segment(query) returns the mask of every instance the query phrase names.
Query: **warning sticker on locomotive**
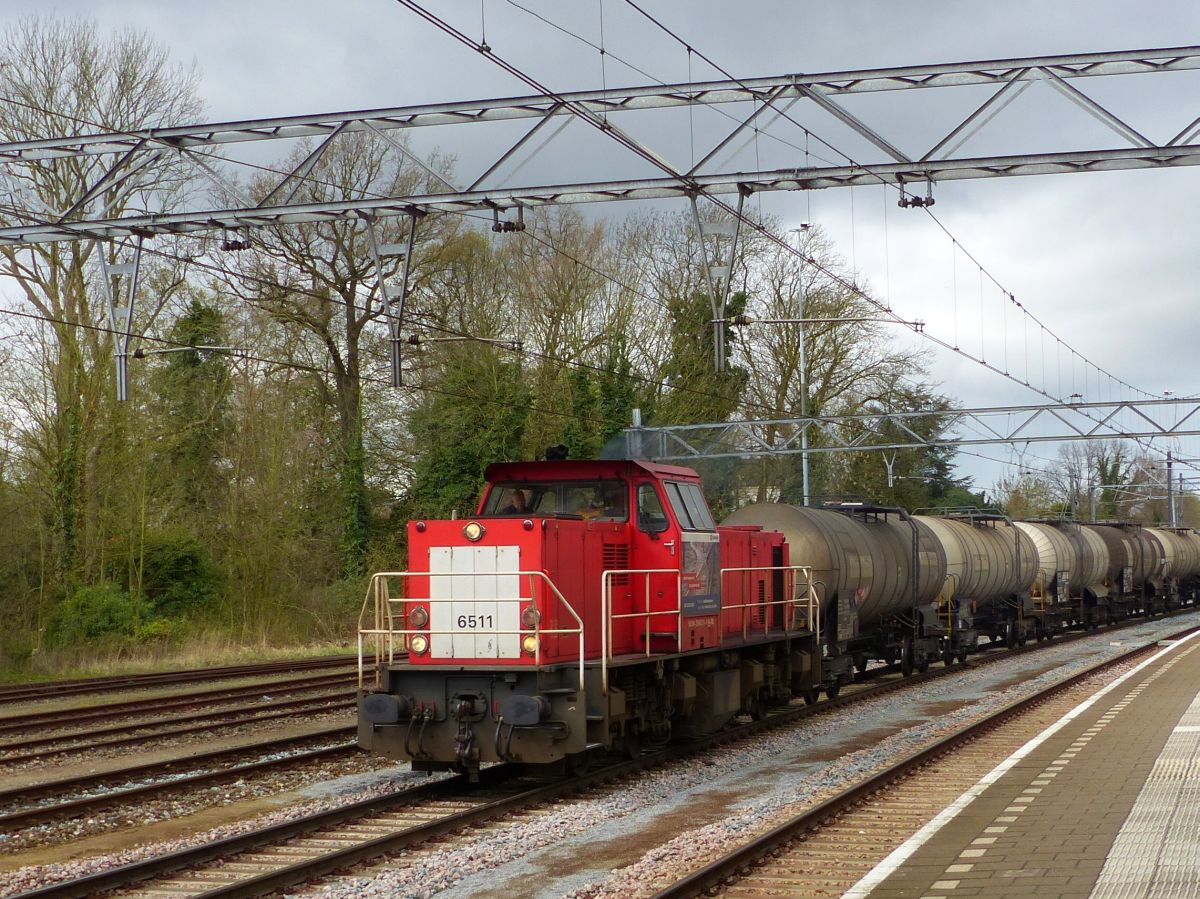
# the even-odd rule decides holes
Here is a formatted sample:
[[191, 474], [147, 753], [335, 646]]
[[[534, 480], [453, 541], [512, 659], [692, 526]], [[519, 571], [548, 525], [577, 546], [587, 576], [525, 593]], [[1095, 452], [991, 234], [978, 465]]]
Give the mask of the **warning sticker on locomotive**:
[[719, 539], [716, 534], [698, 533], [683, 535], [682, 546], [683, 553], [681, 578], [682, 582], [682, 593], [681, 602], [683, 614], [688, 616], [713, 613], [720, 610], [719, 553]]

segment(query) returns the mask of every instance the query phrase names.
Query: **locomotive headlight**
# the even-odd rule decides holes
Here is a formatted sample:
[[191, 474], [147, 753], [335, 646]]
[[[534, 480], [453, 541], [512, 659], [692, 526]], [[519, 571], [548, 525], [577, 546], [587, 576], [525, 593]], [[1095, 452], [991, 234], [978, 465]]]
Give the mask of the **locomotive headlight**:
[[472, 542], [477, 542], [485, 535], [486, 530], [479, 522], [471, 521], [464, 527], [462, 532], [466, 539]]
[[540, 622], [541, 617], [540, 612], [536, 607], [531, 605], [527, 607], [522, 611], [521, 620], [523, 627], [527, 629], [535, 629]]
[[536, 655], [539, 642], [537, 636], [531, 634], [524, 637], [521, 642], [522, 650], [529, 655]]
[[408, 620], [412, 627], [423, 628], [428, 624], [429, 618], [429, 614], [426, 608], [422, 606], [415, 606], [409, 611]]
[[418, 634], [410, 637], [409, 642], [410, 649], [414, 654], [421, 655], [425, 653], [428, 649], [429, 644], [427, 636]]

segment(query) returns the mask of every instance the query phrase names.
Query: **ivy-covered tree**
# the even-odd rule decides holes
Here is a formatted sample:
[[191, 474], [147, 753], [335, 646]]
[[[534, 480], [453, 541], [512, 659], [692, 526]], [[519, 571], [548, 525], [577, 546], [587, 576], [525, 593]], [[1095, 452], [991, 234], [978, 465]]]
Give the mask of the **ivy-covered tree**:
[[167, 482], [162, 493], [174, 499], [176, 508], [190, 517], [208, 518], [221, 504], [228, 485], [228, 475], [224, 462], [224, 444], [231, 426], [229, 403], [230, 380], [229, 376], [230, 356], [225, 349], [186, 349], [182, 347], [223, 348], [227, 341], [222, 313], [196, 296], [168, 332], [172, 346], [159, 357], [162, 361], [150, 379], [162, 434], [155, 457], [155, 469]]
[[483, 485], [485, 468], [493, 462], [519, 459], [531, 398], [519, 361], [503, 358], [504, 349], [471, 343], [449, 345], [443, 349], [442, 374], [436, 387], [428, 390], [413, 412], [410, 424], [414, 444], [421, 447], [403, 505], [408, 517], [447, 517], [454, 512], [462, 513], [472, 511]]

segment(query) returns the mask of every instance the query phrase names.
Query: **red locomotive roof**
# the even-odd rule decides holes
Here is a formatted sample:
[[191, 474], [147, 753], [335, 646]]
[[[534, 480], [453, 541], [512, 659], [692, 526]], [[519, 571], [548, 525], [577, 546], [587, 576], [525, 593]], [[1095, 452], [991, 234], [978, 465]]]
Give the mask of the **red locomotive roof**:
[[633, 460], [562, 460], [555, 461], [517, 462], [495, 463], [486, 468], [485, 475], [488, 482], [552, 479], [557, 480], [578, 478], [583, 479], [627, 476], [639, 469], [657, 478], [680, 478], [699, 479], [698, 474], [690, 468]]

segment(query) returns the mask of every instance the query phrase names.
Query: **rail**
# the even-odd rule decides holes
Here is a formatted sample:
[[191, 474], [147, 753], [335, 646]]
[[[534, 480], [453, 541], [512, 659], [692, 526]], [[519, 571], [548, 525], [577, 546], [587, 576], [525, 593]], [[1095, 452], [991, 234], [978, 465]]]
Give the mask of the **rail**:
[[[538, 609], [540, 614], [532, 626], [506, 629], [471, 630], [470, 636], [519, 637], [534, 636], [536, 640], [533, 655], [534, 668], [542, 665], [543, 636], [576, 636], [578, 640], [578, 662], [579, 688], [584, 689], [584, 621], [543, 571], [459, 572], [423, 572], [395, 571], [377, 573], [372, 576], [359, 618], [358, 635], [358, 684], [361, 691], [365, 678], [364, 666], [368, 642], [373, 641], [376, 678], [376, 687], [381, 687], [380, 674], [384, 664], [393, 665], [398, 642], [408, 652], [410, 638], [420, 635], [430, 640], [430, 652], [436, 636], [465, 636], [462, 628], [432, 628], [434, 607], [457, 602], [490, 603], [522, 602]], [[409, 597], [407, 588], [401, 597], [392, 597], [389, 583], [392, 578], [406, 583], [413, 578], [464, 578], [497, 580], [499, 576], [527, 578], [528, 596], [518, 595], [457, 597]], [[553, 598], [575, 623], [576, 627], [542, 628], [542, 615], [549, 615], [546, 598]], [[409, 627], [406, 615], [406, 604], [419, 603], [429, 608], [429, 626]], [[535, 586], [540, 583], [543, 587], [541, 603]], [[508, 662], [505, 667], [524, 667]]]
[[[682, 647], [683, 621], [682, 573], [678, 568], [666, 569], [613, 569], [602, 572], [601, 588], [602, 606], [601, 639], [601, 681], [602, 695], [608, 695], [609, 665], [613, 658], [613, 623], [626, 620], [642, 620], [645, 656], [651, 656], [651, 618], [667, 616], [674, 617], [676, 648]], [[795, 631], [820, 632], [820, 606], [815, 593], [811, 566], [724, 567], [720, 572], [720, 581], [723, 589], [728, 575], [740, 573], [748, 584], [752, 573], [783, 572], [785, 582], [780, 597], [768, 601], [721, 605], [714, 613], [719, 616], [739, 611], [742, 621], [743, 639], [749, 639], [751, 610], [762, 610], [762, 627], [764, 636], [774, 630], [789, 633]], [[617, 613], [613, 611], [614, 586], [616, 578], [630, 578], [640, 575], [645, 585], [641, 610]], [[676, 605], [672, 608], [651, 608], [651, 577], [655, 575], [672, 575], [675, 581]], [[773, 628], [766, 610], [777, 606], [785, 609], [782, 629], [777, 625]], [[803, 577], [803, 597], [797, 595], [801, 573]], [[804, 626], [797, 626], [797, 618], [802, 611]], [[629, 589], [625, 594], [633, 602], [633, 590]], [[719, 640], [723, 642], [724, 627], [719, 630]]]

